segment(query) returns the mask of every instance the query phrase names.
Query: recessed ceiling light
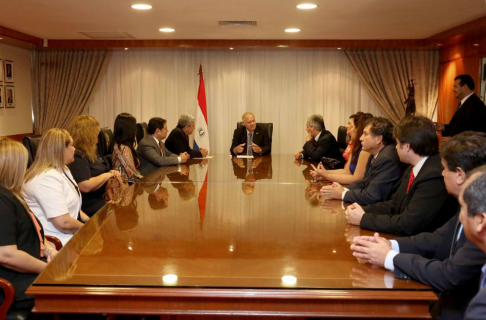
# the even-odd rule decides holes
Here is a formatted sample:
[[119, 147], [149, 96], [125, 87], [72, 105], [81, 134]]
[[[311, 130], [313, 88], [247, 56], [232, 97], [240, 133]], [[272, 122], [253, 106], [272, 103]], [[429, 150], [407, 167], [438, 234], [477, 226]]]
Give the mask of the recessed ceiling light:
[[281, 48], [286, 48], [289, 46], [287, 45], [279, 45], [276, 47]]
[[228, 48], [231, 50], [234, 50], [234, 48], [232, 47]]
[[337, 50], [341, 50], [343, 48], [338, 47]]
[[314, 9], [318, 6], [316, 4], [306, 3], [302, 3], [304, 4], [300, 4], [296, 6], [299, 9], [303, 9], [307, 10], [310, 9]]
[[480, 44], [477, 43], [473, 44], [473, 46], [478, 47], [479, 45]]
[[147, 4], [135, 4], [131, 6], [131, 8], [139, 10], [147, 10], [152, 9], [152, 6]]
[[285, 32], [289, 33], [293, 33], [300, 32], [301, 30], [297, 28], [287, 28], [289, 29], [285, 29]]
[[128, 48], [124, 48], [125, 51], [130, 49]]
[[4, 39], [0, 37], [0, 40], [2, 40]]
[[159, 31], [162, 32], [168, 33], [173, 32], [176, 30], [172, 28], [160, 28]]
[[436, 45], [441, 46], [444, 44], [439, 43]]

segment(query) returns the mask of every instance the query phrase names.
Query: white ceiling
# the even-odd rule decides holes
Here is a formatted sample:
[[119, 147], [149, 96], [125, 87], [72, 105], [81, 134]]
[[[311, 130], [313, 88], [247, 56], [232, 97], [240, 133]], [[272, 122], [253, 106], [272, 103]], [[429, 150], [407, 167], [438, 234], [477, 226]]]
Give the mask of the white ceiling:
[[[5, 27], [44, 39], [89, 39], [78, 32], [96, 32], [107, 31], [127, 32], [137, 39], [329, 39], [422, 39], [433, 35], [486, 15], [486, 0], [285, 0], [0, 0], [0, 26]], [[218, 27], [218, 20], [257, 20], [258, 27]], [[148, 11], [133, 10], [130, 6], [136, 3], [145, 3], [153, 5], [153, 9]], [[320, 5], [316, 10], [299, 10], [294, 6], [306, 2]], [[302, 32], [295, 34], [287, 34], [283, 30], [290, 27], [301, 28]], [[163, 27], [171, 27], [177, 30], [173, 33], [167, 35], [157, 30]]]

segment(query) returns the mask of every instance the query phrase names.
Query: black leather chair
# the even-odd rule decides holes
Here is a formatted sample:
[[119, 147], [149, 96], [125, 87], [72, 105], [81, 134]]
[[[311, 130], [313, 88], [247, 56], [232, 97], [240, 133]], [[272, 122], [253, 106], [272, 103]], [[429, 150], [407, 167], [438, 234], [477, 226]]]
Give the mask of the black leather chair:
[[99, 155], [103, 157], [108, 155], [112, 156], [111, 155], [113, 151], [114, 142], [114, 138], [113, 133], [111, 129], [107, 127], [105, 127], [100, 129], [100, 132], [98, 136], [98, 151]]
[[137, 131], [136, 135], [137, 143], [144, 138], [147, 133], [147, 123], [143, 122], [141, 123], [137, 123]]
[[28, 150], [29, 158], [28, 163], [28, 167], [30, 167], [35, 159], [36, 152], [40, 141], [41, 135], [36, 135], [32, 136], [27, 136], [23, 137], [23, 144], [26, 148]]
[[346, 131], [347, 133], [346, 127], [342, 126], [341, 125], [338, 129], [337, 138], [337, 142], [340, 149], [341, 153], [343, 153], [347, 147], [348, 142]]
[[[269, 135], [270, 143], [272, 143], [273, 127], [273, 123], [257, 123], [257, 124], [262, 126], [267, 129], [268, 135]], [[237, 122], [237, 129], [239, 129], [243, 126], [241, 121], [239, 122]]]

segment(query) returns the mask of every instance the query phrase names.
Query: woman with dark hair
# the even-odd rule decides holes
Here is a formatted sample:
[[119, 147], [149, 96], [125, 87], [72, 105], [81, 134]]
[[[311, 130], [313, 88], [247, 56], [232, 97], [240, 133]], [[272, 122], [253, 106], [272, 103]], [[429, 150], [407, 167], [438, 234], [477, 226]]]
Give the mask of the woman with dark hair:
[[347, 148], [343, 154], [343, 156], [347, 161], [344, 169], [330, 170], [326, 170], [320, 162], [318, 167], [310, 172], [314, 179], [323, 179], [344, 184], [349, 184], [363, 179], [366, 169], [366, 165], [370, 155], [368, 152], [362, 150], [360, 138], [363, 133], [365, 121], [373, 117], [372, 114], [368, 113], [359, 112], [350, 116], [348, 123], [346, 127], [347, 131], [347, 135], [351, 138]]
[[142, 177], [137, 168], [141, 165], [136, 152], [136, 119], [131, 114], [125, 113], [121, 113], [116, 117], [114, 125], [114, 137], [115, 143], [112, 156], [112, 160], [113, 168], [123, 173], [129, 183], [133, 183]]

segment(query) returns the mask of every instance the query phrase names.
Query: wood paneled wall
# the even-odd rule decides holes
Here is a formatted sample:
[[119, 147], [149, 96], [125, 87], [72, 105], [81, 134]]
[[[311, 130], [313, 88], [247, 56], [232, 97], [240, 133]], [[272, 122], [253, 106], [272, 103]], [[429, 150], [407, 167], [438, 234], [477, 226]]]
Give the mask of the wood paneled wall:
[[438, 113], [437, 117], [439, 122], [448, 124], [456, 109], [458, 102], [452, 91], [454, 81], [454, 77], [460, 74], [468, 74], [472, 76], [476, 85], [475, 90], [476, 94], [479, 94], [480, 78], [481, 58], [486, 56], [486, 37], [476, 41], [463, 43], [444, 49], [440, 51], [439, 81], [438, 109]]

